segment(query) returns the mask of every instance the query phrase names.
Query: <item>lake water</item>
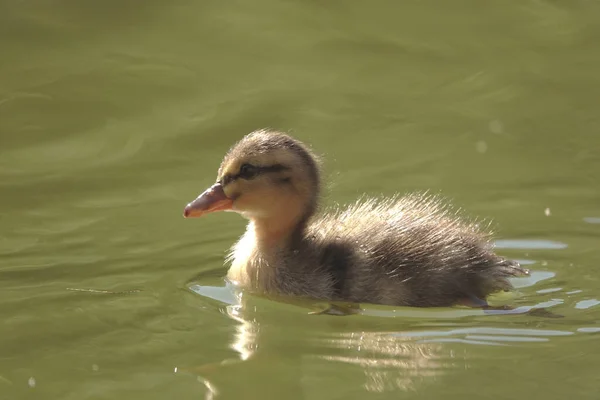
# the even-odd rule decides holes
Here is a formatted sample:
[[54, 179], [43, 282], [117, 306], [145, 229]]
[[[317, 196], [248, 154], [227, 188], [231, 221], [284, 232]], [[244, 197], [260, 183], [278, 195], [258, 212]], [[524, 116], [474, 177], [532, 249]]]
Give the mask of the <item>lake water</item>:
[[[471, 399], [596, 399], [600, 388], [600, 119], [598, 109], [600, 94], [600, 3], [586, 0], [560, 1], [290, 1], [50, 1], [2, 1], [0, 15], [0, 399]], [[245, 221], [230, 212], [190, 221], [182, 218], [183, 206], [214, 180], [222, 154], [243, 135], [262, 126], [286, 130], [309, 144], [326, 159], [326, 203], [347, 203], [364, 193], [375, 195], [428, 189], [442, 194], [473, 216], [494, 220], [499, 254], [518, 259], [533, 271], [531, 278], [515, 279], [516, 292], [494, 296], [491, 304], [516, 306], [516, 313], [488, 313], [464, 308], [420, 309], [365, 306], [360, 315], [341, 317], [309, 314], [311, 308], [241, 295], [224, 284], [226, 250], [243, 231]], [[525, 312], [544, 308], [550, 315]]]

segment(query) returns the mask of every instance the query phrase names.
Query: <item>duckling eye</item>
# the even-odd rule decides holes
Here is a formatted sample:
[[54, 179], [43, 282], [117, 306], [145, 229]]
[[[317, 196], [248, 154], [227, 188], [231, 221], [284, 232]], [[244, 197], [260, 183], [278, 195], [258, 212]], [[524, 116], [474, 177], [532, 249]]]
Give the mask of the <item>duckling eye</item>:
[[254, 178], [258, 173], [258, 168], [252, 165], [248, 164], [243, 164], [240, 168], [239, 176], [240, 178], [248, 180]]

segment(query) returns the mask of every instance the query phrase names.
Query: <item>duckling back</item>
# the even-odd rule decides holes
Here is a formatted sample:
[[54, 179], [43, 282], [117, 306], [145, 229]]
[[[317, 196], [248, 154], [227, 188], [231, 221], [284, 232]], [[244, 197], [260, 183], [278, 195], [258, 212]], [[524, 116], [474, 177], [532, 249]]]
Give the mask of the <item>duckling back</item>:
[[319, 249], [321, 266], [332, 279], [331, 298], [340, 300], [395, 305], [418, 306], [449, 306], [459, 303], [485, 305], [484, 299], [491, 293], [513, 288], [507, 278], [528, 273], [516, 262], [504, 259], [494, 254], [490, 233], [481, 229], [476, 223], [466, 222], [434, 196], [416, 194], [404, 197], [379, 200], [373, 199], [363, 200], [346, 209], [338, 209], [314, 220], [308, 229], [306, 238], [312, 238], [313, 245]]

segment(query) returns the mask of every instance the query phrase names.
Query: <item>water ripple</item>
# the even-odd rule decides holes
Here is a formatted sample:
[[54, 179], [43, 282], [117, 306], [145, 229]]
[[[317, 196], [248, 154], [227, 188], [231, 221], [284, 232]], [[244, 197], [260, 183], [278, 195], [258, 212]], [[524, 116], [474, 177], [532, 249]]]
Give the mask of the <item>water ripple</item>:
[[540, 282], [555, 277], [555, 273], [548, 271], [530, 270], [530, 274], [529, 276], [513, 279], [511, 281], [514, 287], [517, 288], [531, 287]]
[[578, 328], [577, 331], [583, 333], [599, 333], [600, 331], [600, 327], [580, 327], [582, 328]]
[[584, 221], [591, 224], [600, 224], [600, 217], [587, 217], [583, 218]]
[[543, 249], [563, 249], [568, 247], [568, 245], [564, 243], [555, 241], [545, 240], [535, 240], [533, 239], [529, 240], [521, 239], [523, 240], [514, 239], [516, 240], [508, 239], [506, 240], [498, 240], [495, 242], [496, 248], [503, 249], [528, 249], [532, 250]]
[[575, 306], [576, 309], [588, 309], [592, 307], [596, 306], [600, 304], [600, 301], [599, 301], [595, 299], [591, 299], [587, 300], [583, 300], [578, 302]]

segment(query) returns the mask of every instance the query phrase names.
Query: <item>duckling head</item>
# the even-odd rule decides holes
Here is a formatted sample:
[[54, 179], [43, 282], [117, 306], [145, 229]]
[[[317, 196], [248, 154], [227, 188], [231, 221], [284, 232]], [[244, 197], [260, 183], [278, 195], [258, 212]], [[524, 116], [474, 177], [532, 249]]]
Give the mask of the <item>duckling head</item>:
[[318, 161], [314, 154], [302, 143], [287, 135], [276, 131], [260, 130], [249, 134], [233, 146], [225, 156], [219, 168], [216, 183], [201, 194], [184, 208], [184, 217], [198, 217], [217, 211], [236, 211], [252, 222], [257, 230], [269, 235], [283, 235], [306, 222], [315, 211], [320, 189], [320, 181]]

